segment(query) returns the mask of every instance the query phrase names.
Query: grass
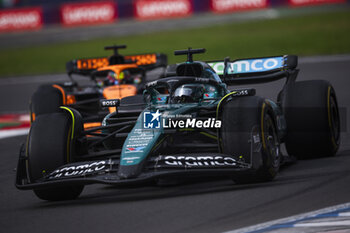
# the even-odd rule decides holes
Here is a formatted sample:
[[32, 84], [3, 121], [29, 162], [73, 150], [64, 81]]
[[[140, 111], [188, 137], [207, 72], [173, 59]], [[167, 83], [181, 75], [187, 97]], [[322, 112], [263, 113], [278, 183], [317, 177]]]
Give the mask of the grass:
[[0, 76], [8, 76], [65, 72], [65, 63], [73, 58], [110, 55], [109, 51], [104, 51], [103, 46], [116, 43], [128, 45], [128, 49], [124, 51], [124, 54], [151, 52], [162, 52], [168, 55], [169, 63], [180, 62], [185, 58], [173, 56], [173, 50], [186, 48], [190, 46], [196, 48], [202, 47], [207, 49], [207, 54], [195, 56], [201, 60], [209, 60], [222, 59], [227, 56], [234, 58], [288, 54], [295, 54], [301, 56], [311, 55], [332, 54], [350, 53], [350, 11], [332, 13], [324, 13], [299, 17], [272, 19], [249, 22], [225, 24], [217, 26], [154, 33], [136, 36], [128, 36], [124, 37], [99, 39], [81, 42], [73, 42], [50, 45], [46, 45], [16, 49], [4, 49], [0, 51]]

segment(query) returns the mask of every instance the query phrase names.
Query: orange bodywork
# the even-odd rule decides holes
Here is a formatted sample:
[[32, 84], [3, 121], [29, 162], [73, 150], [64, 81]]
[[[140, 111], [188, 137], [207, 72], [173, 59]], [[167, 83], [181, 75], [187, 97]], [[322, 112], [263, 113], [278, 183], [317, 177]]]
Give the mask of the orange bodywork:
[[76, 99], [74, 95], [67, 95], [67, 105], [74, 104], [76, 103]]
[[97, 127], [100, 127], [102, 125], [101, 122], [87, 122], [89, 123], [84, 123], [84, 128], [85, 130]]
[[66, 105], [66, 94], [64, 90], [61, 86], [55, 84], [51, 86], [57, 89], [61, 92], [62, 96], [62, 99], [63, 105]]
[[[79, 59], [77, 65], [79, 69], [86, 69], [97, 68], [98, 71], [110, 70], [116, 73], [118, 77], [123, 70], [133, 68], [138, 68], [138, 64], [121, 64], [108, 66], [108, 58], [102, 58], [100, 59]], [[137, 89], [134, 85], [126, 84], [116, 85], [103, 88], [103, 95], [105, 99], [121, 99], [125, 97], [132, 96], [137, 94]], [[62, 104], [67, 105], [76, 104], [76, 99], [74, 95], [70, 94], [67, 95], [65, 91], [61, 86], [55, 84], [51, 86], [61, 91], [62, 97]], [[129, 56], [128, 58], [132, 60], [141, 64], [150, 64], [153, 62], [155, 55], [149, 55]], [[84, 124], [84, 130], [101, 126], [101, 122], [89, 122]], [[30, 123], [34, 122], [36, 117], [35, 112], [30, 112]], [[116, 110], [115, 107], [110, 107], [108, 111], [112, 112]]]
[[31, 112], [30, 115], [30, 123], [31, 123], [35, 121], [35, 117], [36, 117], [34, 112]]
[[96, 70], [100, 71], [109, 70], [114, 71], [118, 76], [120, 73], [120, 72], [126, 69], [133, 68], [138, 68], [138, 65], [134, 64], [119, 64], [117, 65], [106, 66], [98, 69]]
[[[137, 94], [137, 89], [134, 85], [124, 84], [120, 84], [122, 85], [118, 85], [107, 87], [103, 90], [103, 95], [105, 98], [106, 99], [121, 99], [125, 97], [132, 96]], [[110, 112], [114, 112], [115, 111], [115, 107], [110, 107], [109, 110]]]
[[[110, 86], [103, 89], [103, 96], [107, 99], [121, 99], [125, 97], [132, 96], [137, 94], [137, 88], [133, 85], [126, 84], [122, 84], [118, 85]], [[132, 68], [136, 68], [139, 67], [135, 64], [125, 64], [121, 65], [115, 65], [103, 67], [98, 69], [98, 71], [110, 70], [114, 72], [119, 76], [122, 71], [126, 69]], [[115, 111], [115, 107], [110, 107], [109, 110], [111, 112]]]

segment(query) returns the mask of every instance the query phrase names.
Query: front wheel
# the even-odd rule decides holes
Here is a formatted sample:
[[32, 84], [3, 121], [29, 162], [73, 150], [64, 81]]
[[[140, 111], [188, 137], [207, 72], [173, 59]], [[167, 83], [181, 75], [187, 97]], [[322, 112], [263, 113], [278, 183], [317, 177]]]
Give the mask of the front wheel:
[[[66, 164], [71, 161], [74, 147], [73, 142], [74, 135], [72, 135], [73, 131], [72, 118], [65, 112], [58, 112], [60, 113], [55, 113], [39, 115], [35, 121], [32, 124], [28, 138], [28, 144], [26, 152], [28, 162], [27, 165], [28, 176], [31, 183], [35, 183], [41, 178], [49, 174], [57, 168]], [[40, 199], [52, 201], [75, 199], [80, 195], [83, 189], [83, 185], [77, 185], [75, 186], [67, 186], [39, 189], [34, 189], [34, 192]], [[79, 124], [79, 121], [74, 123]]]

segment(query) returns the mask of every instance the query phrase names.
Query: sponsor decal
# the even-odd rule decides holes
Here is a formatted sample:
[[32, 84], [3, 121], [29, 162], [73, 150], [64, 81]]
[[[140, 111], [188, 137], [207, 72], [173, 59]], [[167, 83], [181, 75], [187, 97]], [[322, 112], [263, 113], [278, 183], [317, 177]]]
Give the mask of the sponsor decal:
[[161, 97], [157, 97], [157, 101], [163, 102], [166, 101], [167, 97], [165, 96]]
[[43, 24], [42, 8], [38, 7], [34, 8], [27, 8], [12, 10], [1, 10], [0, 13], [0, 32], [3, 31], [27, 30], [36, 30], [42, 28]]
[[96, 69], [110, 65], [109, 64], [109, 62], [108, 58], [88, 58], [86, 59], [80, 59], [76, 60], [77, 68], [80, 70], [87, 70]]
[[134, 55], [124, 56], [125, 60], [131, 60], [137, 64], [138, 65], [147, 65], [156, 64], [157, 60], [157, 55], [155, 54], [143, 54], [139, 55]]
[[97, 162], [88, 163], [84, 164], [67, 166], [56, 170], [49, 174], [49, 179], [68, 177], [80, 175], [80, 176], [89, 175], [101, 172], [106, 168], [107, 162], [105, 161], [95, 161]]
[[[150, 143], [153, 138], [153, 133], [149, 132], [148, 130], [136, 129], [132, 135], [130, 135], [125, 146], [124, 153], [125, 151], [125, 154], [133, 153], [131, 154], [138, 153], [143, 153], [146, 148]], [[131, 160], [135, 160], [140, 158], [139, 157], [135, 158], [133, 154]], [[127, 157], [125, 158], [129, 158], [131, 157]]]
[[147, 129], [157, 129], [161, 128], [161, 112], [160, 114], [158, 109], [157, 112], [144, 112], [144, 128]]
[[123, 160], [127, 160], [125, 161], [131, 160], [140, 159], [140, 157], [128, 157], [126, 158], [121, 159]]
[[257, 9], [261, 8], [265, 8], [269, 5], [267, 0], [211, 0], [211, 10], [218, 13], [229, 12], [244, 10]]
[[63, 4], [60, 9], [61, 15], [61, 20], [62, 24], [66, 26], [81, 25], [95, 24], [106, 23], [113, 23], [117, 17], [116, 4], [113, 2], [106, 1], [108, 2], [79, 3], [73, 3]]
[[101, 107], [115, 107], [119, 105], [120, 101], [119, 99], [112, 99], [108, 100], [101, 100], [100, 103]]
[[[271, 58], [249, 59], [245, 60], [241, 60], [229, 63], [228, 66], [228, 74], [253, 73], [260, 72], [264, 72], [278, 69], [282, 69], [284, 66], [284, 58], [282, 57], [273, 57]], [[223, 75], [224, 73], [224, 62], [214, 62], [212, 63], [208, 63], [215, 71], [218, 75]]]
[[125, 161], [126, 164], [131, 164], [140, 159], [140, 157], [128, 157], [124, 158], [121, 160]]
[[230, 94], [230, 96], [238, 97], [241, 96], [247, 96], [251, 95], [249, 96], [255, 95], [256, 92], [255, 89], [252, 89], [250, 88], [248, 89], [232, 90]]
[[217, 120], [214, 118], [200, 119], [194, 118], [190, 115], [167, 115], [167, 112], [163, 116], [157, 109], [157, 112], [144, 112], [143, 123], [143, 129], [158, 129], [162, 128], [166, 129], [187, 128], [221, 128], [222, 123], [221, 120]]
[[196, 76], [195, 81], [195, 82], [204, 83], [209, 83], [210, 81], [210, 79], [206, 78], [197, 78]]
[[232, 96], [245, 96], [249, 95], [249, 94], [248, 90], [241, 90], [237, 91], [233, 91], [231, 95]]
[[164, 118], [163, 127], [164, 128], [221, 128], [221, 120], [217, 120], [214, 118], [209, 118], [205, 120], [198, 119], [194, 118], [188, 118], [183, 120], [179, 119], [174, 119], [170, 118], [166, 121]]
[[192, 6], [192, 0], [136, 0], [134, 3], [134, 10], [136, 18], [141, 20], [154, 19], [168, 18], [177, 17], [185, 17], [191, 15], [193, 11]]
[[[77, 69], [82, 70], [91, 70], [96, 69], [107, 66], [109, 65], [109, 61], [108, 57], [100, 57], [96, 58], [87, 58], [79, 59], [75, 60]], [[125, 61], [130, 61], [135, 63], [138, 65], [147, 65], [156, 64], [157, 62], [157, 54], [142, 54], [138, 55], [132, 55], [124, 56]]]
[[344, 3], [347, 1], [345, 0], [289, 0], [289, 4], [293, 6], [297, 6], [312, 5], [328, 3]]
[[215, 98], [215, 93], [211, 92], [212, 93], [204, 93], [203, 98], [204, 99], [210, 99]]
[[212, 62], [207, 64], [210, 66], [211, 66], [218, 75], [222, 75], [224, 74], [224, 70], [225, 66], [224, 62]]
[[146, 156], [149, 152], [149, 151], [156, 141], [157, 136], [155, 135], [159, 134], [159, 132], [155, 132], [152, 130], [147, 130], [140, 128], [136, 128], [138, 129], [133, 129], [131, 133], [128, 136], [124, 144], [122, 152], [121, 160], [121, 164], [122, 166], [127, 165], [133, 165], [137, 164], [143, 160], [145, 155]]
[[146, 146], [142, 146], [138, 147], [129, 147], [125, 148], [128, 150], [126, 151], [135, 152], [143, 152], [143, 150], [145, 147]]
[[165, 156], [164, 161], [165, 165], [176, 166], [192, 166], [196, 167], [205, 166], [235, 166], [236, 164], [236, 160], [230, 157], [224, 156], [195, 156], [197, 157], [191, 156], [172, 156], [168, 155], [170, 156]]
[[166, 104], [168, 99], [168, 95], [158, 95], [156, 98], [157, 105], [158, 104]]

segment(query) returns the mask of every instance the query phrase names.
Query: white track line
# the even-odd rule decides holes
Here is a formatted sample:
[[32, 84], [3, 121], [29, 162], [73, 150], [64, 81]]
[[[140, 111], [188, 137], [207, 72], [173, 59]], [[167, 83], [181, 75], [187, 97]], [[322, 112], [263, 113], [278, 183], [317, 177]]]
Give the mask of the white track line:
[[15, 129], [5, 130], [0, 130], [0, 139], [1, 139], [17, 136], [25, 135], [29, 133], [29, 128], [24, 128], [19, 129]]
[[325, 222], [307, 223], [294, 224], [293, 227], [325, 227], [342, 226], [350, 226], [350, 220], [347, 220], [343, 221], [339, 221]]
[[[226, 233], [236, 233], [249, 232], [256, 231], [268, 228], [274, 225], [280, 224], [297, 221], [300, 220], [310, 217], [318, 215], [323, 214], [341, 209], [349, 208], [350, 206], [350, 202], [348, 203], [342, 204], [322, 209], [293, 216], [276, 220], [271, 221], [243, 228], [225, 232]], [[343, 212], [345, 213], [343, 214], [347, 213], [349, 212]], [[339, 213], [339, 217], [340, 215], [342, 213]]]

